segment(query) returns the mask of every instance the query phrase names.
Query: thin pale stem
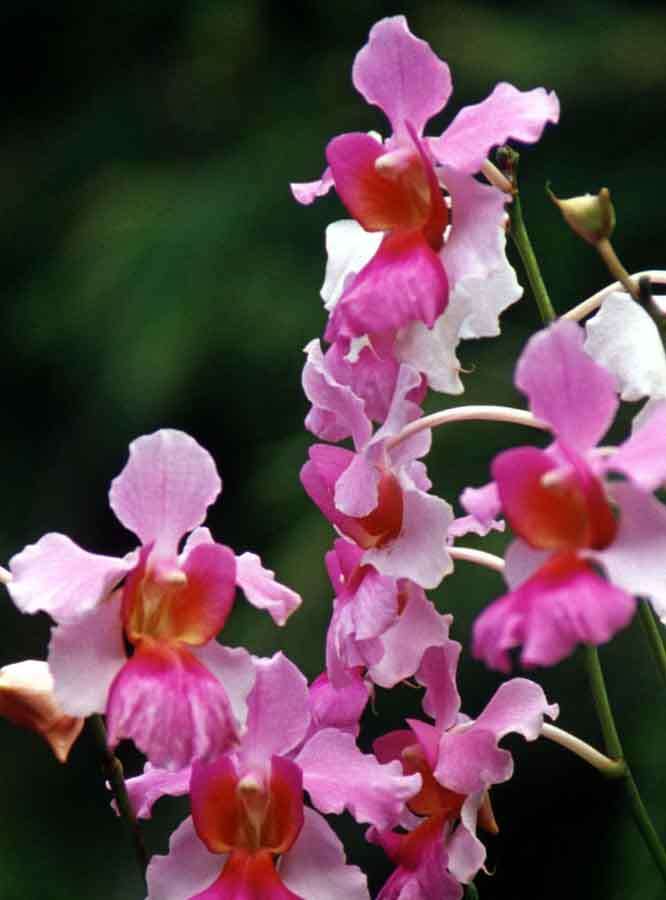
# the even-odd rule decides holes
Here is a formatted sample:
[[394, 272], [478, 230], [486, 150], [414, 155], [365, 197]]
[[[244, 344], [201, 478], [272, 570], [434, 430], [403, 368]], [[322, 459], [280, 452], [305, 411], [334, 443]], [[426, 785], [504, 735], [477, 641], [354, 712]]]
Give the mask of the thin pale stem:
[[514, 190], [511, 182], [497, 167], [492, 161], [487, 158], [481, 167], [481, 171], [488, 181], [505, 193], [513, 196]]
[[[624, 759], [624, 754], [607, 693], [604, 677], [596, 647], [585, 646], [585, 657], [589, 680], [607, 752], [612, 758]], [[665, 883], [666, 883], [666, 853], [641, 797], [628, 764], [625, 763], [625, 777], [622, 779], [635, 823]]]
[[135, 853], [142, 875], [145, 880], [145, 873], [148, 861], [148, 857], [138, 823], [130, 802], [125, 783], [122, 763], [109, 748], [105, 726], [101, 716], [96, 714], [89, 717], [90, 727], [99, 750], [104, 774], [108, 781], [115, 799], [120, 817], [125, 820], [131, 831]]
[[542, 321], [546, 325], [555, 320], [557, 316], [548, 294], [532, 244], [525, 225], [519, 192], [515, 192], [510, 212], [510, 233], [524, 266]]
[[491, 553], [473, 548], [454, 546], [449, 546], [447, 550], [452, 559], [470, 562], [500, 573], [504, 572], [505, 566], [505, 562], [502, 558]]
[[623, 759], [612, 759], [601, 753], [593, 747], [575, 736], [555, 726], [543, 723], [541, 735], [549, 740], [567, 749], [585, 761], [607, 777], [612, 778], [624, 777], [626, 773], [626, 765]]
[[664, 638], [649, 601], [642, 599], [639, 603], [639, 616], [649, 642], [651, 650], [663, 681], [666, 685], [666, 647], [664, 643]]
[[398, 434], [388, 440], [385, 448], [389, 450], [421, 431], [447, 424], [464, 421], [491, 421], [517, 424], [542, 430], [549, 430], [549, 426], [527, 411], [504, 406], [484, 405], [468, 405], [470, 406], [455, 407], [425, 416], [411, 422]]
[[596, 248], [609, 271], [613, 275], [617, 278], [634, 299], [638, 299], [639, 295], [639, 287], [638, 282], [633, 280], [620, 261], [609, 239], [603, 238], [596, 243]]
[[[580, 321], [597, 310], [601, 305], [606, 297], [615, 292], [623, 290], [623, 284], [619, 281], [615, 281], [563, 314], [561, 318]], [[630, 277], [637, 282], [644, 278], [655, 284], [666, 284], [666, 271], [660, 270], [648, 270], [632, 274]]]

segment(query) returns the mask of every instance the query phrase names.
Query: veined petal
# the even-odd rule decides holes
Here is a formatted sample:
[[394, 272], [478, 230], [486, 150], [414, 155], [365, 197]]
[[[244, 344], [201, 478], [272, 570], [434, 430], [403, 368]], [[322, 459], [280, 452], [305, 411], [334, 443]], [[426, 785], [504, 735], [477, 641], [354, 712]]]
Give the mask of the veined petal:
[[192, 438], [183, 432], [170, 429], [163, 429], [151, 435], [140, 437], [131, 443], [129, 460], [122, 472], [113, 480], [109, 494], [111, 507], [122, 524], [137, 535], [144, 545], [153, 542], [160, 555], [174, 553], [182, 536], [203, 522], [209, 505], [217, 498], [222, 486], [212, 457]]
[[559, 101], [555, 93], [539, 88], [524, 92], [507, 83], [501, 82], [495, 87], [490, 95], [480, 103], [462, 109], [439, 139], [431, 140], [431, 148], [439, 162], [452, 166], [465, 173], [472, 174], [478, 172], [493, 147], [504, 143], [510, 138], [521, 142], [532, 143], [538, 141], [547, 123], [556, 123], [559, 118]]
[[148, 900], [183, 900], [191, 897], [211, 884], [219, 874], [225, 863], [226, 857], [210, 852], [201, 841], [195, 831], [192, 818], [188, 817], [176, 830], [170, 838], [168, 855], [154, 855], [151, 859], [146, 874], [148, 890]]
[[305, 808], [303, 828], [290, 851], [280, 859], [279, 874], [286, 887], [307, 900], [369, 900], [366, 878], [359, 868], [346, 863], [343, 845], [323, 817], [309, 808]]
[[368, 103], [378, 106], [387, 116], [397, 137], [405, 134], [405, 123], [409, 120], [420, 135], [426, 122], [446, 105], [452, 90], [451, 78], [447, 64], [440, 60], [425, 41], [416, 37], [410, 32], [404, 15], [381, 20], [371, 28], [368, 42], [358, 53], [353, 66], [352, 77], [354, 85]]
[[666, 481], [666, 399], [654, 404], [648, 416], [643, 418], [630, 437], [604, 463], [607, 471], [621, 472], [638, 487], [647, 492], [651, 492], [662, 486]]
[[557, 704], [549, 704], [542, 688], [533, 681], [523, 678], [515, 678], [502, 684], [473, 724], [472, 728], [481, 728], [491, 731], [498, 741], [507, 733], [519, 733], [527, 740], [535, 740], [540, 736], [545, 715], [555, 720], [560, 712]]
[[190, 900], [305, 900], [287, 889], [275, 869], [272, 856], [266, 851], [251, 853], [236, 851], [229, 855], [221, 876], [207, 889], [187, 899]]
[[277, 625], [284, 625], [289, 617], [300, 605], [302, 601], [300, 596], [294, 591], [276, 581], [274, 572], [263, 567], [260, 558], [255, 554], [247, 552], [236, 558], [237, 574], [237, 581], [250, 603], [257, 608], [266, 610]]
[[440, 784], [456, 793], [465, 795], [478, 791], [483, 791], [491, 785], [506, 781], [511, 777], [513, 770], [513, 759], [509, 752], [497, 746], [497, 737], [489, 730], [472, 726], [464, 730], [444, 732], [441, 736], [437, 764], [434, 770], [435, 777]]
[[118, 559], [90, 553], [84, 550], [63, 534], [50, 533], [45, 535], [35, 544], [27, 546], [9, 562], [12, 578], [6, 585], [12, 599], [20, 611], [31, 614], [40, 611], [48, 612], [56, 621], [67, 621], [89, 612], [108, 596], [112, 589], [132, 568], [133, 562], [127, 559]]
[[528, 342], [517, 364], [515, 382], [518, 388], [526, 394], [534, 415], [550, 424], [557, 437], [562, 443], [579, 452], [587, 451], [596, 444], [609, 428], [618, 407], [615, 379], [608, 371], [597, 364], [583, 349], [584, 330], [574, 322], [561, 320], [532, 336]]
[[152, 807], [162, 796], [183, 796], [189, 793], [191, 774], [191, 767], [187, 766], [175, 771], [160, 769], [147, 762], [143, 774], [124, 780], [131, 806], [137, 818], [150, 818], [152, 814]]
[[436, 721], [438, 729], [448, 729], [454, 724], [460, 709], [460, 697], [456, 683], [457, 666], [462, 648], [458, 641], [448, 640], [443, 645], [430, 647], [424, 655], [417, 676], [417, 681], [427, 689], [422, 702], [424, 711]]
[[347, 731], [355, 737], [358, 735], [360, 718], [368, 702], [370, 691], [368, 686], [358, 672], [350, 672], [344, 684], [339, 686], [332, 685], [326, 673], [322, 673], [310, 686], [309, 692], [312, 714], [312, 731], [328, 728]]
[[210, 759], [226, 751], [237, 738], [237, 728], [224, 687], [191, 652], [178, 647], [143, 641], [133, 656], [119, 672], [110, 690], [107, 711], [109, 745], [113, 747], [124, 737], [130, 738], [155, 766], [174, 770], [185, 767], [195, 759]]

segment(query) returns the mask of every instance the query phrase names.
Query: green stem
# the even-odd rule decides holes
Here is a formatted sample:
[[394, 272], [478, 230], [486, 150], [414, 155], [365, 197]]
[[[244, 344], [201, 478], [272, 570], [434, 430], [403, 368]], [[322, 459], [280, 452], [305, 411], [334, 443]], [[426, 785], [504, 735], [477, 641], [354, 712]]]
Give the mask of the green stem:
[[148, 857], [138, 823], [130, 802], [124, 778], [122, 763], [109, 748], [105, 726], [101, 716], [95, 713], [88, 719], [94, 739], [100, 753], [103, 771], [108, 781], [115, 799], [120, 817], [125, 820], [131, 831], [135, 854], [140, 867], [142, 877], [145, 881], [145, 872], [148, 861]]
[[550, 299], [525, 225], [519, 192], [515, 191], [510, 212], [510, 234], [519, 253], [523, 264], [544, 325], [548, 324], [556, 319], [556, 314]]
[[[597, 650], [595, 646], [585, 646], [585, 657], [589, 681], [595, 704], [607, 752], [610, 756], [619, 760], [624, 758], [623, 749], [615, 723]], [[630, 769], [625, 760], [626, 769], [625, 776], [621, 779], [624, 785], [635, 822], [651, 855], [666, 884], [666, 853], [643, 802]]]
[[472, 881], [466, 887], [465, 892], [465, 896], [466, 900], [479, 900], [479, 896], [478, 891], [476, 887]]
[[662, 679], [666, 685], [666, 648], [662, 634], [649, 601], [642, 599], [639, 603], [639, 615], [647, 637]]

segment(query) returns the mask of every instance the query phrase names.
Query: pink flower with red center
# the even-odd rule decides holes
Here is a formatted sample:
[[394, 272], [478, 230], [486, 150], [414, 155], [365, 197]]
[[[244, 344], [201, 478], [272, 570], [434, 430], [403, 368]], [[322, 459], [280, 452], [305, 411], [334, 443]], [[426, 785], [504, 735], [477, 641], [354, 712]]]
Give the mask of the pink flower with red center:
[[188, 782], [182, 773], [159, 773], [154, 770], [128, 784], [132, 801], [140, 814], [150, 814], [150, 805], [162, 793], [191, 793], [192, 815], [173, 835], [168, 857], [154, 857], [148, 869], [149, 900], [211, 900], [231, 897], [264, 900], [268, 897], [331, 900], [368, 900], [365, 878], [357, 868], [346, 864], [342, 845], [319, 812], [304, 806], [303, 789], [307, 791], [313, 806], [322, 813], [340, 813], [346, 807], [358, 821], [374, 823], [378, 828], [392, 827], [402, 815], [405, 801], [420, 789], [419, 775], [404, 775], [398, 762], [381, 763], [357, 750], [351, 721], [339, 728], [340, 709], [361, 714], [356, 689], [337, 692], [338, 705], [320, 701], [331, 689], [320, 681], [310, 690], [298, 669], [278, 652], [272, 659], [256, 661], [257, 676], [248, 700], [247, 726], [238, 747], [210, 763], [195, 762]]
[[301, 471], [301, 480], [306, 491], [340, 533], [352, 540], [364, 551], [361, 563], [372, 566], [382, 575], [409, 579], [425, 589], [436, 587], [452, 566], [446, 547], [447, 529], [453, 517], [450, 506], [443, 500], [426, 493], [430, 486], [423, 464], [417, 460], [429, 451], [430, 431], [424, 431], [391, 449], [390, 438], [398, 434], [406, 424], [419, 416], [420, 408], [409, 399], [420, 382], [419, 375], [408, 366], [402, 366], [385, 423], [375, 434], [361, 403], [349, 389], [332, 382], [314, 365], [304, 378], [307, 394], [318, 401], [321, 408], [330, 411], [329, 428], [348, 427], [357, 452], [318, 443], [309, 449], [310, 458]]
[[334, 608], [327, 636], [327, 673], [333, 685], [341, 687], [347, 684], [355, 671], [361, 669], [373, 683], [389, 689], [418, 671], [424, 652], [431, 646], [447, 643], [452, 616], [439, 614], [421, 588], [409, 580], [380, 575], [374, 568], [362, 563], [363, 551], [355, 543], [339, 538], [326, 556], [326, 565], [335, 593]]
[[[428, 44], [412, 35], [402, 15], [378, 22], [371, 31], [369, 41], [355, 59], [352, 76], [355, 87], [368, 102], [384, 110], [394, 132], [385, 142], [371, 134], [357, 133], [339, 135], [327, 145], [328, 167], [319, 181], [291, 186], [298, 202], [310, 203], [334, 186], [354, 221], [336, 223], [327, 239], [330, 263], [323, 291], [331, 316], [325, 336], [329, 342], [346, 342], [338, 354], [348, 356], [350, 338], [394, 333], [415, 322], [431, 330], [444, 311], [451, 292], [465, 278], [475, 279], [485, 301], [484, 281], [492, 280], [495, 297], [490, 298], [495, 320], [499, 311], [521, 295], [514, 278], [499, 277], [507, 269], [502, 231], [506, 198], [497, 188], [479, 183], [473, 177], [482, 167], [491, 148], [510, 137], [529, 142], [538, 140], [546, 123], [558, 121], [558, 99], [541, 88], [524, 93], [507, 84], [499, 84], [488, 98], [476, 106], [463, 109], [439, 139], [422, 136], [428, 120], [446, 105], [452, 89], [448, 66], [433, 53]], [[461, 298], [457, 301], [455, 335], [446, 333], [445, 342], [454, 346], [459, 336], [487, 333], [487, 328]], [[422, 336], [414, 334], [403, 348], [394, 348], [396, 358], [415, 363], [414, 356], [436, 355]], [[435, 382], [458, 385], [457, 374], [443, 371], [433, 358], [425, 364]], [[442, 186], [449, 192], [450, 200], [443, 199]]]
[[[613, 421], [618, 404], [614, 377], [583, 352], [583, 330], [571, 322], [561, 321], [531, 338], [516, 367], [516, 385], [527, 394], [533, 414], [550, 425], [557, 441], [549, 448], [520, 447], [498, 454], [492, 465], [494, 485], [463, 496], [463, 503], [479, 517], [493, 517], [501, 510], [517, 537], [507, 550], [505, 575], [511, 591], [480, 614], [474, 629], [474, 653], [492, 667], [507, 671], [510, 665], [508, 650], [522, 645], [521, 662], [525, 665], [551, 665], [569, 654], [577, 643], [603, 644], [630, 621], [635, 609], [634, 595], [649, 596], [661, 612], [666, 608], [666, 576], [662, 562], [666, 551], [666, 508], [650, 494], [666, 477], [666, 410], [660, 409], [620, 447], [599, 451], [594, 447]], [[622, 473], [627, 481], [609, 483], [603, 476], [610, 472]]]
[[[141, 547], [120, 560], [86, 552], [64, 535], [49, 533], [9, 561], [13, 577], [7, 589], [22, 612], [47, 611], [58, 624], [52, 634], [49, 657], [57, 698], [64, 711], [77, 717], [106, 712], [110, 745], [128, 736], [156, 765], [179, 768], [197, 758], [213, 758], [237, 739], [240, 711], [253, 677], [252, 663], [246, 650], [224, 648], [214, 640], [231, 611], [237, 583], [244, 589], [251, 603], [267, 609], [280, 625], [301, 601], [297, 594], [277, 584], [252, 553], [236, 557], [228, 547], [215, 543], [206, 528], [199, 528], [209, 506], [220, 492], [221, 483], [211, 456], [183, 431], [163, 430], [132, 442], [129, 463], [111, 485], [110, 503], [119, 520], [141, 539]], [[186, 532], [191, 533], [181, 553], [178, 545]], [[128, 660], [124, 644], [132, 648]]]
[[375, 753], [380, 761], [401, 760], [404, 772], [421, 774], [422, 788], [407, 804], [411, 815], [402, 821], [403, 831], [371, 829], [367, 837], [383, 847], [397, 866], [377, 900], [429, 900], [434, 897], [456, 900], [463, 895], [459, 884], [471, 881], [485, 862], [485, 848], [476, 835], [477, 825], [494, 833], [498, 831], [493, 815], [488, 792], [492, 786], [508, 780], [514, 771], [511, 753], [499, 747], [499, 741], [508, 733], [518, 733], [530, 741], [540, 736], [544, 715], [555, 718], [559, 711], [557, 705], [549, 705], [541, 688], [529, 680], [516, 678], [502, 685], [476, 720], [460, 714], [460, 699], [456, 684], [456, 670], [461, 647], [451, 640], [446, 646], [432, 647], [425, 655], [417, 679], [426, 689], [423, 705], [425, 712], [434, 719], [434, 725], [418, 720], [408, 720], [409, 730], [391, 732], [374, 742]]

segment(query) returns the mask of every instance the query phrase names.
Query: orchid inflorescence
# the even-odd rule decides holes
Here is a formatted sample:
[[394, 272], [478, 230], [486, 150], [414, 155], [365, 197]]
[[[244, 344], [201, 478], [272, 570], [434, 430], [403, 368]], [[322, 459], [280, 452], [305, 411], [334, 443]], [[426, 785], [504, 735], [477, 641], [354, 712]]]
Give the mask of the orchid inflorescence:
[[[666, 507], [654, 493], [666, 483], [666, 355], [652, 316], [624, 288], [624, 279], [531, 337], [516, 364], [515, 383], [530, 407], [457, 406], [425, 416], [422, 407], [429, 390], [454, 395], [465, 390], [456, 350], [461, 340], [500, 335], [499, 315], [524, 293], [505, 254], [507, 229], [521, 242], [513, 223], [518, 201], [515, 173], [488, 160], [492, 150], [510, 140], [533, 144], [559, 116], [558, 97], [540, 87], [526, 92], [501, 82], [482, 103], [462, 109], [439, 137], [423, 133], [452, 94], [449, 68], [400, 16], [377, 22], [354, 62], [351, 79], [361, 95], [386, 114], [392, 133], [346, 133], [329, 141], [322, 178], [291, 186], [296, 201], [308, 205], [334, 188], [350, 216], [326, 229], [327, 262], [322, 294], [328, 316], [322, 339], [307, 344], [302, 386], [311, 405], [305, 425], [317, 438], [301, 471], [302, 486], [337, 532], [325, 560], [334, 599], [325, 645], [325, 670], [312, 684], [281, 651], [266, 659], [218, 642], [238, 589], [281, 628], [302, 603], [298, 593], [281, 584], [253, 552], [237, 555], [202, 524], [222, 485], [211, 455], [181, 430], [163, 429], [132, 442], [126, 466], [110, 485], [110, 508], [140, 544], [120, 559], [88, 552], [62, 534], [47, 534], [15, 555], [0, 575], [15, 605], [24, 613], [46, 612], [54, 621], [47, 662], [25, 661], [0, 670], [0, 712], [41, 734], [64, 761], [86, 718], [105, 716], [106, 753], [130, 738], [147, 759], [143, 775], [112, 780], [116, 810], [136, 827], [161, 796], [189, 795], [192, 814], [172, 833], [168, 855], [154, 855], [145, 871], [149, 900], [362, 900], [369, 897], [365, 874], [346, 860], [343, 845], [325, 817], [345, 810], [367, 829], [364, 837], [384, 850], [394, 867], [379, 900], [457, 900], [484, 867], [486, 850], [476, 831], [497, 832], [491, 789], [513, 777], [513, 758], [499, 743], [509, 733], [553, 739], [609, 775], [626, 780], [648, 848], [666, 878], [666, 855], [639, 796], [613, 725], [605, 755], [549, 723], [560, 711], [536, 682], [518, 676], [503, 682], [476, 720], [461, 712], [456, 676], [462, 646], [449, 636], [454, 621], [427, 597], [464, 560], [502, 572], [507, 590], [481, 613], [473, 628], [472, 654], [494, 670], [554, 665], [585, 644], [603, 725], [613, 721], [595, 651], [632, 620], [640, 597], [649, 601], [647, 616], [658, 657], [658, 619], [666, 623]], [[462, 515], [434, 493], [424, 462], [437, 427], [473, 419], [515, 422], [549, 438], [547, 447], [522, 445], [500, 452], [489, 464], [489, 483], [467, 487], [461, 497]], [[361, 717], [377, 688], [389, 690], [408, 680], [422, 689], [422, 716], [376, 739], [371, 753], [358, 749]], [[622, 400], [648, 399], [628, 438], [620, 445], [601, 444]], [[485, 536], [508, 526], [513, 534], [504, 559], [459, 543], [467, 535]]]

